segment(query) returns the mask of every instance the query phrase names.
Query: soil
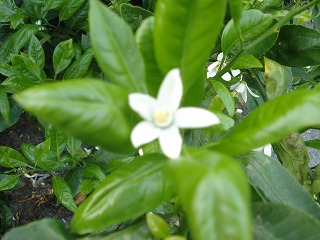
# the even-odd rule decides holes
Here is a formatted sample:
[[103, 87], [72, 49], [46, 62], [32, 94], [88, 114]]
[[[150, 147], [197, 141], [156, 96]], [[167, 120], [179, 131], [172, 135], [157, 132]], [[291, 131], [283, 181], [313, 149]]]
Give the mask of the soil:
[[[46, 173], [36, 173], [35, 175], [29, 174], [32, 176], [21, 176], [22, 186], [18, 189], [4, 192], [5, 196], [13, 215], [13, 227], [24, 225], [33, 221], [47, 217], [59, 219], [63, 221], [67, 226], [70, 221], [73, 214], [67, 209], [61, 205], [57, 205], [57, 201], [52, 189], [51, 178], [50, 174]], [[27, 114], [23, 114], [17, 123], [11, 127], [0, 133], [0, 146], [5, 146], [13, 148], [21, 152], [20, 147], [22, 143], [27, 143], [36, 145], [44, 141], [44, 133], [37, 123], [33, 120], [28, 118]]]

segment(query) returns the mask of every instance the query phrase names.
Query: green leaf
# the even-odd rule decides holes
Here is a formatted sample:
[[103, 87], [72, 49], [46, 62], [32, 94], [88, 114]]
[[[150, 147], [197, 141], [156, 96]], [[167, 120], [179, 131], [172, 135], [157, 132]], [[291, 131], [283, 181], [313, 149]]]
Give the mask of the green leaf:
[[[83, 29], [87, 28], [88, 23], [89, 24], [87, 20], [88, 20], [89, 2], [90, 1], [85, 1], [85, 3], [72, 15], [69, 19], [65, 21], [66, 25], [71, 29], [78, 31], [78, 29]], [[87, 50], [86, 48], [85, 50]]]
[[1, 44], [0, 51], [0, 61], [2, 64], [9, 63], [10, 61], [10, 55], [13, 51], [13, 41], [15, 34], [12, 34], [8, 37], [7, 37], [5, 41]]
[[63, 41], [58, 44], [54, 50], [53, 55], [53, 65], [55, 73], [55, 75], [56, 75], [62, 71], [70, 64], [72, 59], [74, 55], [73, 47], [72, 43], [72, 39], [68, 39], [70, 40]]
[[213, 240], [218, 239], [242, 239], [244, 240], [251, 239], [251, 220], [249, 204], [250, 196], [246, 177], [240, 166], [232, 159], [227, 156], [218, 154], [210, 151], [197, 149], [198, 150], [188, 151], [190, 155], [184, 156], [175, 161], [171, 161], [169, 167], [169, 172], [176, 186], [179, 198], [185, 210], [190, 226], [192, 235], [194, 239], [205, 240], [209, 239]]
[[267, 56], [283, 65], [290, 66], [305, 66], [316, 65], [320, 64], [320, 33], [316, 30], [302, 26], [298, 25], [286, 25], [281, 28], [278, 39], [273, 48], [268, 52]]
[[164, 172], [167, 161], [162, 155], [146, 155], [136, 159], [112, 172], [79, 207], [74, 216], [71, 223], [71, 230], [80, 234], [88, 233], [115, 224], [138, 217], [154, 208], [163, 202], [169, 200], [172, 196], [171, 184], [167, 179]]
[[81, 78], [86, 74], [90, 65], [93, 56], [93, 52], [92, 49], [88, 49], [84, 54], [73, 63], [72, 64], [72, 65], [67, 68], [63, 76], [64, 79], [68, 79]]
[[94, 177], [100, 181], [101, 182], [106, 178], [106, 174], [103, 171], [98, 165], [92, 163], [87, 165], [83, 168], [83, 172], [82, 173], [84, 177], [90, 178]]
[[87, 0], [67, 0], [69, 1], [65, 1], [62, 8], [60, 9], [59, 13], [59, 17], [60, 21], [63, 21], [70, 18], [85, 2]]
[[317, 140], [311, 140], [305, 141], [306, 146], [309, 147], [320, 150], [320, 140], [316, 139]]
[[16, 168], [25, 166], [29, 166], [28, 165], [22, 155], [17, 151], [11, 148], [3, 146], [1, 146], [0, 149], [0, 165], [4, 167], [11, 168]]
[[45, 54], [41, 44], [39, 40], [33, 35], [30, 40], [28, 48], [28, 52], [29, 56], [31, 56], [38, 64], [41, 69], [43, 69], [45, 64]]
[[76, 137], [113, 151], [120, 152], [133, 151], [130, 139], [131, 127], [128, 116], [125, 114], [131, 111], [128, 105], [127, 91], [114, 85], [99, 80], [89, 79], [80, 79], [78, 80], [73, 80], [31, 88], [19, 93], [14, 97], [17, 102], [26, 109], [40, 118], [50, 123], [58, 129], [65, 131]]
[[18, 75], [13, 75], [4, 80], [1, 85], [5, 86], [7, 92], [14, 93], [19, 92], [23, 90], [36, 85], [40, 83], [40, 82], [35, 81], [33, 78], [29, 77], [20, 74]]
[[21, 147], [20, 147], [22, 151], [24, 156], [33, 164], [34, 164], [36, 160], [35, 161], [34, 153], [36, 146], [32, 145], [33, 144], [22, 143]]
[[232, 66], [233, 69], [244, 69], [257, 68], [261, 68], [263, 67], [259, 60], [252, 55], [250, 54], [245, 53], [240, 56]]
[[320, 220], [320, 211], [319, 207], [309, 193], [304, 190], [303, 188], [290, 173], [287, 169], [282, 166], [279, 162], [259, 152], [252, 152], [252, 153], [236, 157], [242, 161], [250, 183], [257, 191], [261, 192], [261, 195], [265, 197], [267, 201], [274, 203], [285, 204], [301, 210], [309, 214], [315, 218]]
[[[243, 12], [243, 15], [240, 21], [240, 27], [242, 35], [242, 39], [247, 42], [248, 40], [258, 36], [265, 32], [267, 28], [272, 24], [273, 18], [271, 14], [264, 14], [258, 10], [253, 9], [249, 10]], [[223, 31], [221, 39], [221, 46], [224, 54], [228, 55], [227, 54], [231, 52], [231, 50], [238, 48], [240, 42], [238, 36], [236, 27], [234, 25], [234, 20], [230, 20], [226, 26]]]
[[291, 73], [291, 68], [287, 67], [285, 67], [276, 62], [265, 57], [264, 59], [265, 65], [265, 70], [264, 74], [266, 87], [266, 93], [269, 99], [272, 99], [283, 94], [288, 92], [288, 91], [291, 87], [293, 80], [292, 71]]
[[75, 158], [76, 153], [81, 149], [81, 142], [82, 144], [81, 140], [69, 136], [67, 140], [67, 144], [66, 146], [67, 150], [73, 158], [74, 156]]
[[152, 213], [153, 212], [150, 212], [146, 214], [146, 218], [147, 224], [152, 234], [157, 238], [163, 239], [164, 238], [169, 235], [170, 227], [166, 221], [164, 219], [157, 215]]
[[60, 203], [71, 211], [73, 212], [76, 211], [77, 207], [73, 198], [71, 189], [70, 188], [64, 179], [61, 177], [53, 175], [52, 182], [53, 191], [57, 198]]
[[319, 231], [320, 225], [319, 221], [315, 220], [307, 214], [297, 209], [291, 207], [278, 204], [262, 203], [253, 203], [253, 210], [255, 230], [255, 239], [259, 239], [274, 240], [278, 239], [285, 240], [297, 240], [306, 239], [315, 240], [319, 238]]
[[63, 132], [58, 130], [51, 126], [49, 126], [46, 130], [45, 135], [46, 139], [50, 139], [51, 142], [50, 146], [50, 150], [54, 152], [56, 157], [59, 157], [62, 152], [65, 148], [67, 143], [67, 137]]
[[258, 1], [258, 2], [255, 7], [260, 10], [262, 11], [266, 11], [265, 10], [270, 8], [281, 7], [283, 2], [282, 0], [264, 0], [262, 1]]
[[320, 91], [315, 89], [316, 90], [302, 90], [283, 95], [265, 103], [265, 104], [254, 110], [234, 128], [223, 137], [213, 144], [208, 146], [212, 149], [231, 155], [244, 153], [256, 148], [263, 146], [269, 143], [275, 143], [294, 131], [307, 127], [318, 125], [320, 124], [320, 111], [319, 107], [320, 103]]
[[204, 81], [204, 67], [214, 45], [220, 32], [225, 13], [226, 4], [226, 0], [179, 0], [175, 1], [169, 0], [158, 0], [155, 15], [154, 43], [156, 59], [163, 74], [167, 74], [172, 68], [180, 68], [184, 91], [183, 105], [199, 105], [203, 97]]
[[216, 81], [212, 81], [212, 85], [215, 91], [222, 101], [226, 108], [228, 112], [229, 116], [233, 116], [235, 112], [235, 103], [234, 99], [231, 94], [229, 90], [230, 89], [227, 89], [223, 83]]
[[2, 180], [1, 178], [0, 185], [0, 191], [10, 190], [11, 189], [17, 184], [20, 177], [20, 175], [6, 175]]
[[0, 89], [0, 113], [4, 119], [4, 120], [8, 122], [9, 121], [10, 113], [10, 105], [6, 91], [5, 93], [1, 87]]
[[[257, 58], [261, 57], [261, 56], [269, 50], [275, 43], [278, 37], [278, 32], [279, 31], [275, 32], [268, 37], [256, 44], [252, 47], [247, 50], [247, 52]], [[254, 39], [250, 40], [245, 44], [248, 45], [256, 39], [255, 37]]]
[[241, 0], [228, 0], [229, 5], [230, 9], [230, 13], [234, 22], [235, 22], [237, 26], [237, 24], [240, 24], [240, 20], [242, 16], [243, 8], [243, 1]]
[[10, 16], [14, 14], [15, 13], [12, 9], [7, 6], [5, 6], [1, 1], [0, 8], [0, 22], [6, 22], [10, 20]]
[[39, 28], [39, 26], [34, 24], [27, 24], [29, 25], [25, 25], [19, 29], [16, 33], [14, 33], [12, 49], [14, 51], [12, 52], [17, 54], [26, 44], [28, 44], [32, 36], [33, 36], [38, 32]]
[[4, 118], [0, 117], [0, 132], [4, 131], [5, 129], [10, 127], [16, 123], [19, 119], [22, 112], [22, 109], [16, 103], [12, 103], [11, 108], [11, 109], [9, 117], [9, 121], [5, 121]]
[[71, 240], [76, 239], [66, 228], [63, 222], [56, 219], [45, 218], [39, 221], [35, 221], [24, 226], [17, 227], [13, 228], [3, 236], [3, 240], [12, 240], [21, 239], [22, 235], [24, 240], [28, 240], [43, 239], [45, 235], [45, 240]]
[[154, 30], [154, 17], [150, 17], [143, 21], [140, 27], [137, 31], [135, 37], [136, 35], [136, 40], [139, 49], [142, 54], [146, 68], [146, 82], [149, 94], [155, 97], [157, 94], [162, 81], [164, 77], [158, 66], [155, 55], [154, 48], [154, 40], [153, 36]]
[[90, 3], [89, 18], [91, 39], [96, 60], [98, 61], [100, 67], [106, 76], [113, 82], [121, 86], [131, 92], [146, 92], [145, 81], [145, 68], [143, 60], [135, 42], [133, 34], [129, 26], [118, 16], [97, 0], [91, 0]]
[[42, 81], [41, 71], [37, 62], [30, 56], [26, 54], [22, 53], [20, 54], [21, 58], [23, 61], [25, 68], [33, 75], [38, 79], [41, 81]]
[[67, 0], [46, 0], [44, 6], [45, 10], [59, 9], [60, 8], [63, 6], [64, 6], [65, 2], [67, 2]]

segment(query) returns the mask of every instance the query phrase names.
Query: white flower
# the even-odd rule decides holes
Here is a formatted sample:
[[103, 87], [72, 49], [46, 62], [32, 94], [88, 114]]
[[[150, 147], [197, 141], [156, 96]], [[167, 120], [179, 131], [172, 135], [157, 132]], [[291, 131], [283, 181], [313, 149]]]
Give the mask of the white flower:
[[239, 82], [231, 86], [230, 85], [230, 90], [233, 91], [233, 97], [234, 97], [240, 93], [242, 98], [244, 102], [247, 102], [247, 91], [254, 97], [259, 97], [259, 96], [252, 92], [250, 88], [248, 87], [246, 82], [241, 80]]
[[207, 127], [216, 124], [220, 122], [217, 116], [208, 110], [192, 107], [187, 107], [179, 108], [183, 92], [182, 82], [179, 69], [174, 69], [169, 71], [161, 85], [156, 99], [146, 94], [136, 93], [129, 94], [129, 104], [131, 108], [141, 116], [144, 120], [137, 124], [131, 132], [131, 141], [134, 147], [137, 148], [142, 145], [159, 138], [160, 147], [165, 155], [171, 158], [176, 158], [180, 155], [182, 144], [182, 138], [179, 132], [179, 128], [194, 128]]
[[[207, 71], [207, 78], [213, 77], [217, 74], [218, 70], [222, 64], [222, 68], [227, 64], [223, 63], [222, 62], [223, 58], [223, 53], [220, 53], [217, 57], [217, 61], [212, 63], [212, 64], [208, 66]], [[233, 75], [234, 77], [240, 74], [242, 72], [238, 69], [236, 70], [231, 70], [231, 74], [228, 72], [222, 75], [222, 79], [226, 81], [230, 81], [232, 77]], [[232, 73], [232, 76], [231, 75]]]
[[266, 144], [266, 145], [252, 150], [260, 152], [262, 152], [266, 155], [270, 157], [271, 157], [272, 151], [272, 145], [270, 144]]

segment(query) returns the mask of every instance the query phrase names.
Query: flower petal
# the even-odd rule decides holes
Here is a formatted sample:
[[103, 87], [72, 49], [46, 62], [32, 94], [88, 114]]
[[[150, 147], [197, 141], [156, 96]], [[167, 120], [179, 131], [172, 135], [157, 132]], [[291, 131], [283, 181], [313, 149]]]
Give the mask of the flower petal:
[[231, 77], [230, 73], [226, 72], [226, 73], [222, 75], [222, 79], [226, 81], [230, 81], [232, 77]]
[[223, 59], [223, 52], [222, 52], [220, 53], [219, 53], [218, 57], [217, 55], [217, 59], [220, 63]]
[[146, 121], [141, 121], [143, 122], [138, 123], [133, 129], [131, 133], [131, 141], [134, 147], [136, 148], [142, 145], [150, 142], [154, 140], [159, 137], [162, 130], [156, 127], [150, 123]]
[[255, 97], [259, 97], [259, 95], [257, 95], [254, 93], [253, 93], [251, 89], [247, 86], [247, 89], [252, 96]]
[[245, 103], [247, 102], [247, 87], [245, 84], [246, 87], [244, 91], [240, 92], [242, 98]]
[[164, 154], [168, 157], [173, 159], [179, 157], [181, 151], [182, 143], [182, 138], [177, 127], [173, 126], [170, 127], [162, 131], [160, 135], [159, 140], [160, 146]]
[[246, 84], [241, 82], [239, 82], [235, 84], [231, 86], [230, 85], [230, 90], [233, 91], [233, 90], [239, 93], [242, 93], [246, 91]]
[[152, 97], [146, 94], [136, 93], [132, 93], [130, 94], [129, 95], [129, 104], [132, 109], [136, 112], [144, 119], [150, 121], [152, 121], [153, 115], [152, 117], [154, 109], [156, 108], [158, 104], [155, 98]]
[[207, 127], [220, 123], [219, 119], [216, 115], [209, 111], [204, 109], [192, 107], [184, 107], [186, 108], [182, 108], [178, 109], [175, 115], [174, 120], [174, 125], [175, 125], [180, 128], [198, 128]]
[[163, 106], [167, 106], [170, 107], [173, 112], [177, 110], [180, 104], [180, 102], [182, 97], [183, 89], [182, 82], [180, 74], [180, 70], [176, 68], [169, 71], [163, 81], [160, 87], [157, 98], [159, 104]]
[[265, 145], [263, 150], [264, 154], [270, 157], [271, 157], [272, 153], [272, 145], [270, 144], [266, 144], [268, 145]]
[[207, 71], [207, 78], [214, 77], [217, 73], [217, 69], [220, 64], [220, 62], [216, 61], [218, 62], [214, 62], [208, 66]]
[[238, 69], [234, 70], [231, 70], [231, 72], [234, 77], [238, 76], [238, 75], [242, 72]]

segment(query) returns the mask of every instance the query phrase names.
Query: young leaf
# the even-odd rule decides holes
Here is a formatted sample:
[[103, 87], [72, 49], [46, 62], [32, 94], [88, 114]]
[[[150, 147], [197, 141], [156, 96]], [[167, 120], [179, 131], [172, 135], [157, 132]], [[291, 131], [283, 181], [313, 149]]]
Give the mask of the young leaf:
[[261, 68], [263, 67], [259, 60], [252, 55], [250, 54], [245, 53], [240, 56], [232, 66], [233, 69], [244, 69], [257, 68]]
[[204, 240], [210, 239], [214, 240], [227, 239], [235, 239], [244, 240], [251, 239], [251, 221], [249, 204], [250, 196], [246, 177], [240, 166], [232, 159], [227, 156], [218, 154], [210, 151], [197, 149], [192, 151], [189, 155], [183, 156], [178, 160], [170, 162], [169, 168], [169, 172], [177, 188], [179, 198], [186, 212], [193, 238], [195, 239]]
[[58, 176], [53, 175], [52, 182], [53, 191], [57, 198], [60, 203], [71, 211], [73, 212], [76, 211], [77, 207], [73, 198], [72, 193], [70, 188], [63, 178]]
[[66, 0], [59, 12], [59, 17], [60, 21], [63, 21], [70, 18], [84, 3], [87, 0], [68, 0], [67, 2]]
[[315, 89], [313, 90], [302, 90], [283, 95], [268, 102], [256, 109], [235, 127], [223, 137], [213, 144], [208, 146], [212, 149], [231, 155], [244, 153], [256, 148], [263, 146], [269, 143], [275, 143], [294, 131], [307, 127], [319, 125], [320, 123], [320, 111], [319, 107], [320, 103], [320, 89]]
[[74, 55], [73, 47], [72, 43], [72, 39], [68, 39], [70, 40], [63, 41], [58, 44], [54, 50], [53, 55], [53, 65], [55, 73], [55, 75], [56, 75], [62, 71], [70, 64], [72, 59]]
[[89, 79], [81, 79], [77, 80], [73, 80], [31, 88], [19, 93], [15, 96], [15, 100], [25, 108], [40, 118], [50, 123], [58, 129], [63, 130], [78, 138], [113, 151], [120, 152], [125, 152], [132, 151], [132, 146], [130, 140], [131, 126], [127, 115], [130, 111], [128, 103], [127, 91], [117, 86], [99, 80]]
[[154, 51], [154, 40], [153, 36], [154, 30], [154, 17], [150, 17], [143, 21], [140, 27], [137, 31], [135, 37], [136, 35], [136, 40], [139, 49], [142, 54], [146, 68], [146, 82], [149, 94], [155, 97], [157, 94], [162, 81], [164, 78], [164, 76], [160, 70], [157, 63]]
[[133, 219], [154, 208], [163, 202], [169, 200], [172, 196], [172, 188], [171, 184], [167, 179], [165, 175], [165, 168], [167, 161], [162, 155], [147, 155], [136, 159], [112, 172], [79, 207], [74, 216], [71, 223], [71, 227], [72, 231], [81, 234], [87, 233], [104, 228], [113, 224], [117, 224], [127, 220]]
[[39, 40], [33, 35], [30, 40], [28, 48], [28, 53], [30, 57], [36, 61], [42, 70], [45, 64], [45, 54], [41, 44]]
[[174, 1], [170, 0], [158, 0], [155, 15], [154, 43], [156, 59], [162, 72], [164, 75], [173, 68], [180, 68], [183, 82], [184, 92], [184, 97], [183, 104], [188, 105], [198, 105], [202, 100], [204, 85], [204, 67], [218, 36], [220, 32], [225, 12], [226, 4], [226, 0], [178, 0]]
[[64, 79], [68, 79], [81, 78], [87, 73], [89, 67], [93, 56], [93, 52], [92, 49], [88, 49], [84, 54], [75, 61], [72, 65], [67, 68], [63, 76]]
[[122, 19], [97, 0], [91, 0], [89, 14], [91, 39], [95, 55], [100, 67], [106, 76], [113, 82], [121, 86], [131, 92], [146, 92], [145, 81], [145, 68], [143, 60], [135, 42], [131, 29]]
[[221, 83], [217, 81], [212, 81], [212, 84], [215, 91], [222, 101], [226, 108], [228, 112], [229, 116], [233, 116], [235, 112], [235, 103], [234, 99], [231, 94], [229, 90]]
[[20, 177], [20, 175], [6, 175], [5, 177], [1, 179], [0, 184], [0, 191], [10, 190], [11, 189], [17, 184]]

